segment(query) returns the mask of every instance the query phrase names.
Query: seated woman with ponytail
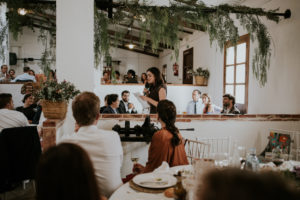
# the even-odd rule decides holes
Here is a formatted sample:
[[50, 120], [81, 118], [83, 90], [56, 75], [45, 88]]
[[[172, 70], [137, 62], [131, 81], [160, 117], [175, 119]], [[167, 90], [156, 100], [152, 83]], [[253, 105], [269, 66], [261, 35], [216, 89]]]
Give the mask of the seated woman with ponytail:
[[184, 143], [181, 135], [178, 129], [175, 125], [176, 117], [176, 108], [172, 101], [166, 100], [160, 100], [157, 107], [158, 116], [158, 120], [161, 125], [161, 130], [158, 131], [153, 135], [151, 143], [148, 154], [148, 160], [145, 167], [140, 164], [134, 164], [133, 171], [137, 173], [142, 173], [151, 172], [162, 164], [163, 161], [166, 161], [170, 167], [181, 165], [187, 165], [188, 161], [184, 147]]

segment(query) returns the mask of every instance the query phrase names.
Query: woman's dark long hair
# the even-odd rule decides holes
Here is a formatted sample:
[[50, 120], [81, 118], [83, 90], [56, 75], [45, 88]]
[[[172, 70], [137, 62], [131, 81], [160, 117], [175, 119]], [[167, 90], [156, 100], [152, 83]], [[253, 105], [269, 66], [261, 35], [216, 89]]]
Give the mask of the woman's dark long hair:
[[98, 188], [92, 163], [88, 155], [82, 148], [77, 145], [68, 143], [64, 143], [57, 146], [52, 147], [43, 154], [38, 165], [36, 181], [37, 185], [37, 200], [83, 200], [81, 199], [90, 200], [99, 200], [100, 196], [99, 188]]
[[168, 100], [160, 100], [157, 106], [158, 118], [166, 124], [166, 128], [168, 131], [172, 133], [173, 137], [171, 140], [171, 142], [173, 146], [174, 147], [180, 144], [180, 140], [181, 141], [178, 135], [179, 134], [179, 130], [178, 129], [175, 125], [176, 119], [176, 108], [173, 102]]
[[155, 82], [154, 87], [157, 87], [163, 84], [164, 84], [164, 83], [160, 70], [156, 67], [152, 67], [148, 69], [147, 72], [149, 71], [150, 72], [154, 75], [155, 79]]

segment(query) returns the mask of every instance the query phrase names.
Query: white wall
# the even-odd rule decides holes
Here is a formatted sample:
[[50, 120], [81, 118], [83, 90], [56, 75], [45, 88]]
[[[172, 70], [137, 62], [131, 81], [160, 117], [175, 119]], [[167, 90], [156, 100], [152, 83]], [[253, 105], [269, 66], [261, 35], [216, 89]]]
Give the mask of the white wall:
[[[9, 39], [9, 51], [12, 52], [16, 53], [18, 58], [31, 58], [40, 59], [45, 48], [42, 43], [41, 41], [38, 41], [39, 31], [39, 29], [34, 29], [34, 31], [26, 27], [23, 28], [23, 33], [18, 36], [17, 40], [14, 39], [12, 34], [10, 32]], [[40, 66], [40, 62], [41, 61], [37, 60], [31, 62], [27, 62], [25, 65], [23, 60], [18, 60], [17, 65], [9, 67], [16, 70], [16, 74], [18, 75], [23, 73], [23, 68], [24, 66], [28, 66], [35, 71], [36, 75], [38, 73], [43, 73], [41, 68]], [[55, 69], [55, 66], [51, 66], [52, 69]]]
[[[3, 50], [4, 55], [3, 56], [0, 60], [0, 66], [2, 66], [4, 64], [8, 64], [9, 60], [8, 59], [8, 37], [6, 37], [1, 45], [4, 49]], [[6, 3], [1, 3], [0, 6], [0, 21], [1, 19], [0, 23], [1, 29], [7, 24], [6, 15], [6, 9], [7, 11]]]
[[[271, 64], [268, 73], [268, 81], [264, 88], [260, 86], [252, 73], [252, 57], [254, 54], [254, 49], [257, 44], [251, 42], [250, 47], [249, 82], [248, 113], [255, 113], [259, 114], [268, 113], [286, 114], [288, 113], [293, 114], [300, 113], [300, 107], [298, 103], [300, 98], [300, 90], [297, 88], [300, 83], [299, 74], [300, 76], [300, 66], [299, 68], [300, 59], [299, 55], [300, 51], [299, 39], [300, 27], [300, 5], [298, 0], [288, 0], [284, 1], [276, 0], [271, 0], [261, 6], [267, 9], [273, 9], [280, 8], [279, 12], [283, 12], [287, 9], [291, 9], [292, 17], [282, 21], [277, 24], [274, 22], [263, 20], [267, 27], [272, 37], [272, 51]], [[175, 60], [170, 61], [170, 55], [166, 52], [162, 53], [159, 61], [160, 65], [164, 64], [168, 65], [168, 71], [167, 76], [168, 82], [182, 82], [182, 52], [189, 48], [194, 48], [194, 68], [201, 67], [210, 69], [210, 77], [207, 89], [208, 93], [212, 96], [213, 101], [218, 105], [222, 105], [223, 83], [223, 61], [224, 63], [223, 51], [221, 52], [215, 44], [210, 46], [208, 34], [198, 32], [184, 39], [181, 43], [179, 58], [179, 78], [173, 76], [172, 66]], [[239, 27], [239, 32], [241, 36], [247, 33]]]
[[159, 67], [158, 65], [158, 61], [159, 59], [155, 57], [142, 54], [133, 52], [133, 51], [115, 48], [111, 48], [110, 53], [112, 57], [112, 60], [117, 60], [121, 61], [120, 65], [114, 65], [116, 71], [118, 69], [122, 77], [127, 74], [128, 69], [133, 69], [138, 77], [138, 81], [140, 81], [141, 74], [145, 72], [149, 68], [154, 66]]

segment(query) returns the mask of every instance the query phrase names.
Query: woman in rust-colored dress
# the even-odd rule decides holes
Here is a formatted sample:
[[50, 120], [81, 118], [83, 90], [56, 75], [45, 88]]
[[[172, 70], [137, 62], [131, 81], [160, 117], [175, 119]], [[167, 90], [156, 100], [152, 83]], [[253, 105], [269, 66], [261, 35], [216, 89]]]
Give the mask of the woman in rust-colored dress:
[[151, 172], [162, 164], [163, 161], [166, 161], [170, 167], [181, 165], [187, 165], [188, 161], [184, 147], [184, 143], [181, 135], [178, 129], [175, 125], [176, 117], [176, 108], [172, 101], [166, 100], [159, 101], [157, 106], [158, 116], [158, 120], [161, 125], [161, 130], [158, 131], [153, 135], [151, 143], [148, 154], [148, 160], [145, 167], [140, 164], [135, 164], [133, 168], [133, 172], [142, 173]]

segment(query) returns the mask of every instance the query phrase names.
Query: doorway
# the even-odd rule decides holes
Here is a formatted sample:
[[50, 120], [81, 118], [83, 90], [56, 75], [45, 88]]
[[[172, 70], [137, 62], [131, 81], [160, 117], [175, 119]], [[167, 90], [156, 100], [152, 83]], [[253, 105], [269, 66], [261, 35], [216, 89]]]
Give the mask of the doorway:
[[193, 69], [193, 48], [191, 48], [189, 49], [184, 51], [183, 54], [183, 84], [193, 84], [193, 77], [192, 75], [188, 73], [188, 71]]

